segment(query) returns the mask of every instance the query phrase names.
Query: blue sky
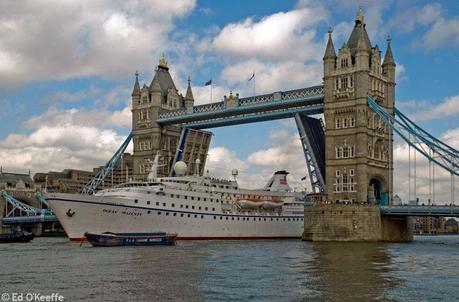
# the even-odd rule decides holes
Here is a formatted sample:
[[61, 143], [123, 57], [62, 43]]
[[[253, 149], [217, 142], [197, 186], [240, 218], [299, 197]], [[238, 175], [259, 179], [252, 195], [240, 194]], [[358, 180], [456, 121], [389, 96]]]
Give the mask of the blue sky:
[[[140, 72], [140, 81], [149, 85], [160, 55], [164, 53], [169, 62], [172, 75], [179, 90], [185, 92], [187, 76], [191, 76], [196, 103], [209, 103], [209, 89], [202, 84], [211, 78], [214, 82], [214, 101], [232, 90], [246, 96], [251, 94], [251, 87], [246, 80], [256, 71], [257, 93], [261, 93], [305, 87], [321, 83], [323, 54], [328, 27], [332, 25], [335, 45], [338, 49], [346, 40], [352, 28], [358, 1], [331, 0], [321, 1], [271, 1], [267, 0], [197, 1], [190, 0], [88, 1], [71, 2], [45, 1], [0, 2], [0, 164], [8, 170], [37, 172], [67, 168], [89, 168], [105, 162], [130, 130], [130, 97], [136, 69]], [[384, 55], [387, 34], [391, 35], [393, 52], [398, 65], [397, 106], [435, 135], [447, 137], [448, 142], [459, 148], [459, 55], [459, 4], [455, 1], [369, 1], [363, 1], [363, 8], [372, 44], [378, 44]], [[286, 168], [293, 170], [296, 178], [306, 172], [293, 121], [277, 121], [258, 124], [215, 129], [209, 166], [215, 165], [230, 168], [235, 165], [249, 173], [267, 173], [273, 169]], [[398, 151], [400, 172], [407, 162], [401, 146]]]

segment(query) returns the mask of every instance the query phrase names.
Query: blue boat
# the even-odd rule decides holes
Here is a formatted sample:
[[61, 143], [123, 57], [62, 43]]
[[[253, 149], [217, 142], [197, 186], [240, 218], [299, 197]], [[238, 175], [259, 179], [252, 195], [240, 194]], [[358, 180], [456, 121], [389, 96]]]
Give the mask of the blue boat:
[[125, 246], [143, 246], [166, 245], [176, 245], [176, 240], [177, 234], [168, 234], [164, 232], [146, 233], [119, 233], [105, 232], [101, 234], [95, 234], [86, 232], [85, 235], [86, 239], [95, 247]]

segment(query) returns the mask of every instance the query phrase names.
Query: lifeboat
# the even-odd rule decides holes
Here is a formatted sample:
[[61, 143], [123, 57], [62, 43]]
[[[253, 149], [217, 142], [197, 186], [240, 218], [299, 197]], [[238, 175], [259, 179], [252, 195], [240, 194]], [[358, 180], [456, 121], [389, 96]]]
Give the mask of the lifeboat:
[[253, 209], [261, 207], [263, 203], [259, 201], [256, 201], [244, 199], [239, 199], [241, 200], [238, 200], [239, 205], [243, 208], [248, 208]]
[[246, 196], [241, 196], [242, 198], [238, 200], [239, 205], [243, 208], [255, 209], [260, 207], [264, 209], [273, 209], [277, 208], [282, 207], [283, 203], [284, 202], [280, 199], [275, 197], [267, 196], [266, 196], [244, 195]]
[[271, 200], [273, 201], [264, 201], [262, 204], [262, 208], [264, 209], [268, 209], [268, 210], [282, 207], [283, 205], [283, 201], [277, 201]]

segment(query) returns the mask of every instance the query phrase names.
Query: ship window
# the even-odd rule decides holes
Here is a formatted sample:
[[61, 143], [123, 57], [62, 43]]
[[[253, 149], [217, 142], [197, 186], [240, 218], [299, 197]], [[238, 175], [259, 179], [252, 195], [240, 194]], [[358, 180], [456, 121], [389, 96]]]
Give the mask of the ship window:
[[228, 220], [228, 217], [226, 217], [226, 220]]
[[176, 198], [180, 198], [180, 195], [176, 195]]
[[208, 209], [208, 207], [205, 207], [206, 212]]
[[255, 221], [256, 221], [256, 218], [252, 219]]
[[175, 197], [174, 196], [174, 194], [171, 194], [171, 198]]
[[195, 209], [195, 206], [190, 207], [193, 209]]
[[213, 216], [213, 219], [216, 219], [216, 216]]
[[180, 208], [183, 208], [183, 204], [182, 205], [181, 203]]
[[211, 197], [210, 202], [213, 202], [213, 199]]
[[201, 215], [201, 219], [205, 218], [203, 217], [205, 216]]
[[150, 212], [152, 211], [147, 211], [148, 214], [152, 213]]
[[273, 218], [271, 218], [271, 221], [273, 221]]
[[161, 212], [159, 210], [158, 215], [161, 215]]
[[166, 216], [169, 216], [169, 212], [166, 212]]
[[163, 206], [166, 206], [166, 203], [163, 203]]
[[159, 206], [159, 202], [156, 202], [156, 206]]
[[212, 208], [212, 211], [215, 211], [215, 208]]
[[197, 218], [197, 215], [194, 215], [194, 218]]
[[190, 214], [188, 214], [187, 216], [189, 219], [190, 215]]
[[191, 197], [191, 200], [194, 200], [194, 197]]
[[188, 209], [188, 205], [184, 206]]
[[261, 221], [261, 218], [259, 218], [259, 221]]
[[171, 204], [171, 207], [175, 207], [175, 204]]
[[207, 201], [207, 198], [204, 198], [204, 201]]
[[180, 213], [180, 217], [183, 217], [184, 216], [183, 212], [181, 215]]
[[198, 209], [201, 210], [201, 206], [200, 205]]
[[237, 220], [240, 220], [240, 217], [237, 217]]
[[234, 218], [233, 216], [231, 220], [234, 220]]
[[136, 203], [138, 203], [138, 200], [136, 199], [133, 201]]
[[197, 200], [200, 201], [200, 197], [198, 197]]
[[173, 213], [173, 216], [176, 216], [177, 213]]
[[264, 221], [266, 221], [266, 218], [264, 218]]
[[283, 218], [283, 221], [285, 221], [285, 218]]
[[185, 199], [187, 199], [187, 196], [184, 196]]
[[220, 220], [224, 219], [222, 218], [224, 217], [220, 216]]

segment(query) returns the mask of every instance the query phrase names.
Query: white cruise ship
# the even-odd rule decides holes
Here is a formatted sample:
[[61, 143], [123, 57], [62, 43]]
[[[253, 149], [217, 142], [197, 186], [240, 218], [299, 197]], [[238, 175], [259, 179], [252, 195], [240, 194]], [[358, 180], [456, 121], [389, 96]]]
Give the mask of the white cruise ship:
[[[225, 180], [202, 176], [182, 176], [158, 178], [151, 172], [146, 182], [128, 182], [113, 188], [102, 190], [93, 195], [53, 193], [46, 194], [46, 199], [71, 240], [83, 240], [85, 232], [95, 233], [110, 232], [128, 233], [161, 231], [178, 234], [177, 239], [249, 239], [300, 238], [303, 230], [304, 211], [302, 198], [305, 193], [293, 192], [287, 183], [287, 171], [277, 171], [262, 190], [240, 189], [236, 180]], [[173, 168], [179, 176], [181, 171], [186, 171], [186, 164], [178, 161]], [[233, 176], [237, 176], [237, 171], [233, 171]]]

